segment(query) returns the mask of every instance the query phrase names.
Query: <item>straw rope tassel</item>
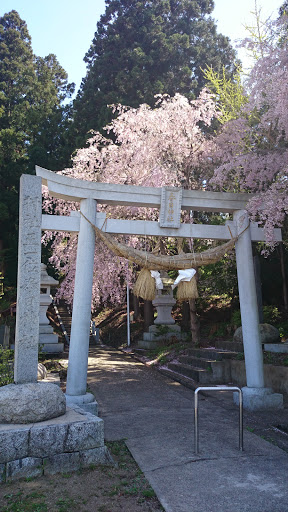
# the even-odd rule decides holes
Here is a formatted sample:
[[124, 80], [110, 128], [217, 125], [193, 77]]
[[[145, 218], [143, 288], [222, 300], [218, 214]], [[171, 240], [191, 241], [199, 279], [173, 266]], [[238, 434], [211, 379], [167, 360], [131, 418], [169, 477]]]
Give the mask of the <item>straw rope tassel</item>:
[[140, 297], [146, 300], [154, 300], [156, 293], [156, 284], [155, 279], [151, 275], [151, 271], [146, 268], [142, 268], [138, 275], [137, 279], [133, 288], [133, 293], [136, 297]]
[[180, 282], [177, 287], [177, 292], [176, 297], [178, 301], [184, 301], [198, 298], [199, 296], [197, 286], [197, 282], [196, 275], [192, 277], [192, 278], [189, 282], [183, 281]]
[[[195, 299], [199, 297], [197, 286], [197, 282], [196, 275], [192, 277], [192, 278], [189, 282], [185, 281], [180, 281], [180, 282], [177, 287], [177, 290], [176, 297], [179, 302], [184, 301], [192, 299]], [[177, 238], [177, 244], [178, 254], [184, 254], [184, 252], [182, 246], [183, 242], [182, 239]], [[196, 271], [197, 269], [195, 265], [192, 266], [194, 267]], [[194, 251], [193, 249], [193, 256], [195, 256]]]

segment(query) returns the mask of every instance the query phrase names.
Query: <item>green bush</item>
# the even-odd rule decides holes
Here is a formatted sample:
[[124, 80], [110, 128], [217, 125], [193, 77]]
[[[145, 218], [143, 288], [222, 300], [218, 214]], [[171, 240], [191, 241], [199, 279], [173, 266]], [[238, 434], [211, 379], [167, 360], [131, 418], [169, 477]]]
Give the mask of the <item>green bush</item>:
[[280, 312], [279, 312], [277, 307], [270, 305], [268, 306], [263, 306], [263, 319], [264, 323], [273, 324], [277, 323], [281, 316]]
[[234, 310], [231, 316], [231, 324], [236, 327], [240, 327], [241, 325], [241, 315], [240, 310]]
[[13, 361], [14, 355], [14, 351], [13, 351], [9, 349], [4, 349], [1, 345], [0, 347], [0, 387], [14, 382]]
[[216, 336], [223, 337], [227, 335], [227, 323], [225, 322], [221, 322], [218, 327], [214, 334]]
[[288, 320], [281, 322], [276, 325], [279, 331], [280, 337], [284, 339], [288, 338]]
[[157, 325], [156, 328], [155, 337], [165, 337], [167, 334], [171, 333], [171, 329], [170, 329], [169, 325]]

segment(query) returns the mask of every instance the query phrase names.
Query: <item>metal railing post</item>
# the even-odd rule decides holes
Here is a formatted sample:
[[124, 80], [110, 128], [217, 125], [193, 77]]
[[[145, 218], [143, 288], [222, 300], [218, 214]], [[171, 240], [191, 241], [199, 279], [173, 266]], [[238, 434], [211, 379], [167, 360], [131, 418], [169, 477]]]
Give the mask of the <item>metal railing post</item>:
[[194, 395], [195, 399], [194, 404], [194, 436], [195, 454], [199, 454], [199, 438], [198, 417], [198, 393], [201, 391], [235, 391], [239, 393], [239, 450], [243, 452], [243, 400], [242, 393], [241, 389], [237, 387], [220, 386], [212, 387], [198, 387], [195, 391]]

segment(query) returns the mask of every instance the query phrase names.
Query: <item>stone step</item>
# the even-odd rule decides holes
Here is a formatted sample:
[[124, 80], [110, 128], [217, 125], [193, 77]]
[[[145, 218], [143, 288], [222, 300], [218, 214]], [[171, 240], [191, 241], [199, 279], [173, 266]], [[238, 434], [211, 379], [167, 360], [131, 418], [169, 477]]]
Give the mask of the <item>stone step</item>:
[[71, 315], [65, 311], [61, 311], [61, 309], [58, 309], [60, 315], [64, 317], [65, 318], [70, 319], [71, 317]]
[[64, 328], [67, 334], [68, 339], [70, 339], [71, 331], [71, 325], [72, 319], [71, 315], [67, 309], [67, 306], [62, 304], [60, 304], [57, 306], [59, 315]]
[[211, 360], [200, 358], [184, 358], [184, 360], [179, 358], [179, 362], [174, 362], [168, 363], [167, 367], [171, 370], [193, 379], [202, 384], [214, 383], [217, 384], [225, 384], [231, 381], [231, 374], [230, 363], [228, 359], [220, 360]]
[[69, 314], [62, 312], [58, 310], [59, 311], [59, 315], [60, 315], [63, 322], [64, 318], [67, 322], [67, 323], [71, 323], [72, 318], [71, 317]]
[[58, 342], [56, 343], [48, 343], [40, 344], [41, 351], [46, 354], [61, 354], [64, 350], [64, 343]]
[[63, 313], [62, 315], [60, 311], [59, 313], [61, 318], [63, 322], [64, 324], [64, 321], [67, 325], [71, 325], [71, 317], [63, 315]]
[[216, 361], [214, 360], [216, 359], [207, 359], [198, 357], [188, 356], [180, 356], [179, 358], [179, 362], [185, 364], [190, 365], [194, 367], [205, 369], [210, 369], [211, 371], [211, 363]]
[[192, 367], [191, 365], [187, 364], [179, 363], [175, 362], [168, 363], [167, 368], [179, 374], [183, 375], [192, 379], [199, 383], [205, 383], [209, 382], [209, 377], [211, 376], [212, 372], [198, 367]]
[[189, 356], [195, 357], [198, 358], [208, 359], [220, 361], [231, 358], [234, 356], [236, 356], [238, 352], [217, 349], [207, 348], [201, 348], [197, 349], [190, 349], [187, 351]]
[[181, 374], [177, 373], [170, 369], [162, 367], [158, 369], [159, 372], [169, 378], [174, 380], [174, 381], [178, 382], [188, 388], [194, 390], [199, 386], [199, 382], [198, 382], [191, 378], [189, 378]]
[[244, 352], [244, 350], [243, 343], [239, 342], [230, 341], [226, 341], [216, 340], [215, 343], [215, 348], [218, 349], [226, 350], [230, 351], [234, 351], [239, 353]]

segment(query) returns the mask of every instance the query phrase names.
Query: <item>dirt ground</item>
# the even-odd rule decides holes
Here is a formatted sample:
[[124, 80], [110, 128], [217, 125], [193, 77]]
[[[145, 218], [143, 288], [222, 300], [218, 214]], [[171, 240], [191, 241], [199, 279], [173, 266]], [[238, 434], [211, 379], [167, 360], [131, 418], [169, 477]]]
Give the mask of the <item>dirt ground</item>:
[[72, 473], [60, 474], [32, 479], [28, 479], [0, 485], [0, 512], [6, 512], [115, 512], [119, 511], [132, 512], [154, 512], [164, 510], [160, 504], [153, 490], [138, 467], [127, 448], [124, 441], [106, 443], [117, 465], [113, 466], [101, 466]]

